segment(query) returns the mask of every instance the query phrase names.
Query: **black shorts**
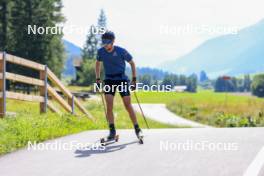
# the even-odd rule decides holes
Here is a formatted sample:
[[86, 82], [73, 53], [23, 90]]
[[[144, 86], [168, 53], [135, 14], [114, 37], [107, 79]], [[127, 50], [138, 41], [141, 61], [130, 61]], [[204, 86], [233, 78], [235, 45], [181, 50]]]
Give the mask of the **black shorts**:
[[118, 91], [121, 96], [122, 97], [126, 96], [130, 96], [129, 85], [129, 81], [125, 80], [104, 80], [104, 87], [105, 85], [104, 90], [105, 90], [104, 93], [106, 94], [110, 94], [114, 96], [115, 96], [115, 92]]

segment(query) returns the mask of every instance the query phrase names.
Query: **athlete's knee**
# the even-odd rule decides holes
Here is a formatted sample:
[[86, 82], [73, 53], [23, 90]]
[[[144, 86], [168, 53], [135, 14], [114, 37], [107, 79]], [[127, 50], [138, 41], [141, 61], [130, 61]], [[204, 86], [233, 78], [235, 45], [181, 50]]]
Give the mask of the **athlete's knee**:
[[128, 110], [132, 109], [132, 106], [130, 102], [124, 102], [124, 105], [127, 110]]

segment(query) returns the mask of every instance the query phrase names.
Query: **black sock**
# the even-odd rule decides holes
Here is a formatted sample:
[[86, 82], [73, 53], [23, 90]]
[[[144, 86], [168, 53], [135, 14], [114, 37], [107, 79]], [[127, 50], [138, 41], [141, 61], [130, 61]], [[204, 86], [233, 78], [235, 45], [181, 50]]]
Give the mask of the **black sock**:
[[115, 132], [115, 125], [113, 124], [109, 124], [109, 128], [111, 132]]
[[135, 130], [139, 129], [139, 125], [138, 124], [134, 124], [134, 126]]

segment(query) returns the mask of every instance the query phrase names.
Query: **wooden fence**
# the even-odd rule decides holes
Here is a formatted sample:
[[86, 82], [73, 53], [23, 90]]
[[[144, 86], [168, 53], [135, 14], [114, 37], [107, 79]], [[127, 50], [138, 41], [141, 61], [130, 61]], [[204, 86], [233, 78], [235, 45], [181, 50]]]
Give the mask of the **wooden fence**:
[[[0, 52], [0, 117], [4, 117], [6, 114], [6, 99], [12, 99], [25, 101], [40, 102], [40, 113], [46, 113], [48, 108], [52, 111], [61, 114], [60, 110], [56, 108], [52, 102], [47, 98], [50, 96], [57, 102], [61, 105], [63, 109], [70, 113], [75, 114], [75, 106], [84, 114], [88, 117], [92, 119], [92, 115], [84, 108], [77, 98], [75, 98], [71, 92], [64, 86], [53, 72], [45, 65], [40, 64], [32, 61], [8, 54], [4, 52]], [[27, 84], [31, 85], [38, 86], [40, 94], [38, 95], [31, 95], [9, 91], [6, 90], [6, 80], [10, 80]], [[39, 79], [12, 73], [6, 71], [6, 62], [19, 65], [39, 71], [40, 75]], [[64, 96], [60, 96], [52, 86], [48, 82], [48, 80], [62, 92]]]

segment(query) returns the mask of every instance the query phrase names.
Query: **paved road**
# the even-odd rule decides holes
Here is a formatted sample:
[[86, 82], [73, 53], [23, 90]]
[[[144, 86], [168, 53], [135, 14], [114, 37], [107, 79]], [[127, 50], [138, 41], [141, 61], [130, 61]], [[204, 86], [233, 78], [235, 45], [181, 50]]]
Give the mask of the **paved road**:
[[[160, 122], [169, 124], [182, 126], [197, 127], [208, 127], [208, 126], [183, 118], [171, 112], [167, 109], [165, 104], [141, 104], [142, 109], [146, 117]], [[138, 105], [137, 104], [133, 104], [134, 109], [138, 112], [140, 112], [140, 109]]]
[[83, 148], [78, 149], [64, 150], [51, 150], [51, 145], [49, 150], [22, 150], [0, 157], [0, 174], [4, 176], [62, 176], [71, 176], [75, 175], [82, 176], [107, 176], [111, 175], [116, 176], [133, 176], [137, 175], [150, 176], [218, 176], [264, 176], [263, 164], [264, 142], [263, 138], [264, 132], [264, 128], [232, 128], [227, 129], [211, 128], [188, 128], [186, 129], [174, 129], [144, 130], [145, 136], [145, 145], [140, 145], [135, 142], [135, 138], [133, 130], [119, 130], [120, 137], [120, 141], [105, 148], [101, 148], [92, 150], [87, 143], [93, 143], [108, 131], [93, 131], [85, 132], [45, 142], [45, 145], [63, 144], [78, 143], [85, 144]]

